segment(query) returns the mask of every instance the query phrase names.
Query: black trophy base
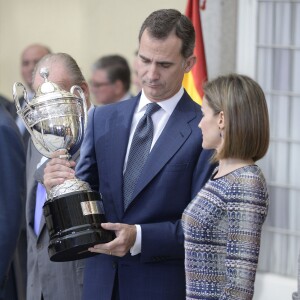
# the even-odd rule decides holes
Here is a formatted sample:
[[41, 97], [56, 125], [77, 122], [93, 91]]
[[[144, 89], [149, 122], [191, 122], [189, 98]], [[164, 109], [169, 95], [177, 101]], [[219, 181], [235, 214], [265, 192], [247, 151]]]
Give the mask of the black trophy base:
[[49, 232], [50, 240], [48, 250], [50, 260], [58, 262], [77, 260], [93, 256], [98, 254], [88, 251], [88, 248], [97, 244], [106, 243], [114, 239], [114, 232], [103, 229], [100, 224], [106, 221], [104, 214], [102, 201], [99, 193], [93, 192], [78, 192], [59, 197], [46, 201], [43, 208], [46, 224]]

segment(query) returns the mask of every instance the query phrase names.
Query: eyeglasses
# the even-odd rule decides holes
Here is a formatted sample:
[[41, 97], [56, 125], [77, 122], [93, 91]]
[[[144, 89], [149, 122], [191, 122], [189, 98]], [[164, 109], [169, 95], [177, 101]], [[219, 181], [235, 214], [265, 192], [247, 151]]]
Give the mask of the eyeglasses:
[[89, 83], [91, 87], [91, 88], [98, 89], [104, 86], [112, 85], [114, 83], [108, 82], [96, 82], [90, 81]]

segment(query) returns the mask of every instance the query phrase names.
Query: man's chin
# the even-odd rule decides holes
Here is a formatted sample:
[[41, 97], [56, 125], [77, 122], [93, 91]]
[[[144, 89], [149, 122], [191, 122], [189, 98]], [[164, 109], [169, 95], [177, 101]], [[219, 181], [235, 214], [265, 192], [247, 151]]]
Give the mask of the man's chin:
[[148, 87], [144, 88], [144, 92], [147, 97], [152, 99], [157, 100], [161, 98], [161, 94], [159, 90], [157, 89], [159, 88], [155, 88]]

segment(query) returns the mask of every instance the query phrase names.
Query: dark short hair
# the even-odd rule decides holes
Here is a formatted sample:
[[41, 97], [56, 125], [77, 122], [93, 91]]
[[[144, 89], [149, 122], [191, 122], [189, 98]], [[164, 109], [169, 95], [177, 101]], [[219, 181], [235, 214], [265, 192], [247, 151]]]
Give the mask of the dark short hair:
[[112, 83], [117, 82], [115, 81], [120, 80], [123, 84], [126, 91], [130, 89], [131, 78], [130, 80], [130, 68], [126, 59], [123, 57], [119, 55], [108, 55], [100, 58], [94, 63], [92, 69], [95, 70], [103, 69], [107, 72], [108, 80]]
[[140, 30], [139, 35], [139, 43], [141, 40], [142, 35], [146, 29], [151, 36], [157, 39], [166, 39], [170, 34], [174, 32], [177, 37], [182, 41], [182, 46], [181, 53], [184, 58], [190, 57], [193, 53], [195, 45], [195, 31], [192, 23], [189, 18], [182, 14], [178, 11], [174, 9], [163, 9], [152, 12], [146, 19], [143, 23]]
[[256, 161], [262, 158], [267, 152], [269, 144], [269, 121], [268, 110], [264, 92], [257, 82], [247, 76], [235, 74], [230, 74], [226, 76], [221, 76], [204, 84], [204, 96], [210, 106], [216, 114], [223, 111], [225, 120], [224, 139], [224, 143], [221, 150], [215, 156], [215, 160], [219, 160], [225, 158], [251, 159]]

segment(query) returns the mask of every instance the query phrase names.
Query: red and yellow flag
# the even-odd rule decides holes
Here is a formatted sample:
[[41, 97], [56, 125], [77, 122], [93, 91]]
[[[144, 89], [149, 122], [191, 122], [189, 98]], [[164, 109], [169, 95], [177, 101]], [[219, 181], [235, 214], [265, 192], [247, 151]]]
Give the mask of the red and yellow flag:
[[[183, 86], [194, 101], [201, 105], [202, 103], [203, 93], [202, 86], [203, 82], [207, 80], [207, 72], [205, 54], [201, 22], [200, 15], [200, 11], [199, 0], [188, 0], [185, 14], [192, 22], [194, 26], [196, 35], [194, 54], [198, 60], [190, 72], [185, 74], [183, 81]], [[204, 1], [203, 8], [204, 10], [205, 3]]]

